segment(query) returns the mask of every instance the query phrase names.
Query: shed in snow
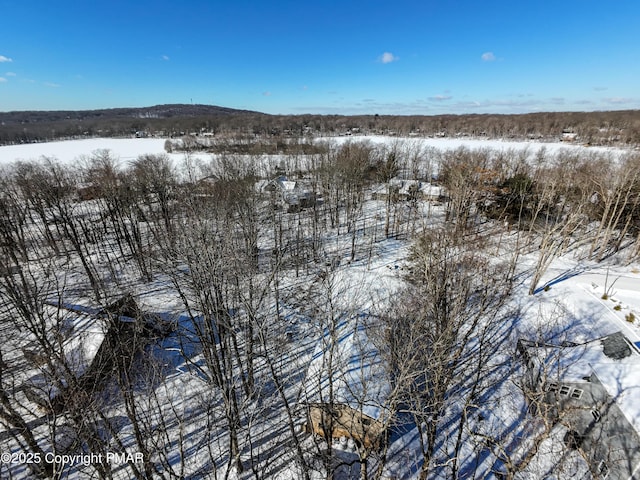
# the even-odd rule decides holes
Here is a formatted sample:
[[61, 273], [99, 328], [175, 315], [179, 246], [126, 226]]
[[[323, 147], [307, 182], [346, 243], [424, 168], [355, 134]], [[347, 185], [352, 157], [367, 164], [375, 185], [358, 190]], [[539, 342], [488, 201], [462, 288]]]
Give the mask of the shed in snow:
[[307, 417], [306, 430], [328, 439], [345, 437], [353, 439], [356, 443], [369, 449], [378, 449], [385, 441], [391, 416], [387, 403], [391, 388], [388, 374], [378, 350], [367, 335], [366, 316], [358, 316], [343, 321], [334, 329], [327, 329], [315, 350], [306, 375], [304, 389], [304, 401]]

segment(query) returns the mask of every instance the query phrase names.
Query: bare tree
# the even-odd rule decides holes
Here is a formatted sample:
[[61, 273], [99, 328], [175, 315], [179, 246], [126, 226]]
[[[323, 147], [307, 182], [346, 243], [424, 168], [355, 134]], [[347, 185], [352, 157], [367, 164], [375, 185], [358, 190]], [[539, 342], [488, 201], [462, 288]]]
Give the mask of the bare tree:
[[167, 155], [142, 155], [132, 163], [131, 170], [134, 180], [134, 187], [152, 220], [160, 220], [169, 239], [173, 234], [173, 210], [176, 178], [174, 169], [170, 159]]
[[529, 295], [534, 294], [542, 277], [555, 258], [568, 247], [569, 241], [574, 233], [585, 223], [585, 205], [583, 201], [572, 201], [567, 190], [571, 188], [570, 175], [573, 166], [563, 157], [558, 157], [558, 163], [550, 168], [540, 168], [536, 176], [536, 202], [533, 215], [530, 222], [530, 228], [539, 244], [538, 248], [539, 252], [538, 259], [534, 267], [529, 289]]
[[624, 238], [633, 226], [637, 218], [640, 201], [640, 167], [637, 155], [624, 158], [617, 168], [611, 158], [606, 159], [598, 175], [594, 175], [590, 180], [593, 184], [592, 201], [600, 212], [599, 225], [593, 237], [590, 253], [592, 257], [598, 251], [597, 260], [602, 260], [610, 251], [610, 245], [612, 237], [616, 237], [612, 251], [618, 251]]
[[[473, 399], [477, 395], [487, 350], [491, 351], [496, 322], [501, 313], [511, 288], [514, 259], [510, 258], [507, 264], [493, 263], [473, 244], [458, 235], [455, 228], [438, 228], [425, 232], [418, 240], [413, 250], [412, 263], [413, 272], [409, 282], [387, 323], [388, 353], [392, 371], [403, 384], [396, 387], [402, 390], [401, 399], [412, 416], [418, 430], [423, 458], [420, 478], [427, 478], [430, 472], [443, 468], [435, 460], [438, 441], [449, 402], [462, 391], [463, 380], [469, 372], [470, 365], [474, 371], [467, 399]], [[452, 469], [456, 473], [458, 460], [454, 457]], [[459, 451], [461, 439], [453, 451]]]

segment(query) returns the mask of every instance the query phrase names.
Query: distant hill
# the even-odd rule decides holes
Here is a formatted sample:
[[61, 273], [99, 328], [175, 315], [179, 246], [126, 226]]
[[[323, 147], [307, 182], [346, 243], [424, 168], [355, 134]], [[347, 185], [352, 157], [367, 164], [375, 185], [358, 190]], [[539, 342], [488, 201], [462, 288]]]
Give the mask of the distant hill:
[[181, 117], [219, 116], [224, 115], [264, 115], [254, 111], [234, 109], [220, 106], [196, 104], [168, 104], [148, 107], [103, 109], [91, 110], [69, 111], [64, 110], [56, 111], [22, 111], [0, 112], [0, 122], [5, 125], [18, 124], [32, 124], [79, 120], [106, 120], [129, 119], [163, 119]]

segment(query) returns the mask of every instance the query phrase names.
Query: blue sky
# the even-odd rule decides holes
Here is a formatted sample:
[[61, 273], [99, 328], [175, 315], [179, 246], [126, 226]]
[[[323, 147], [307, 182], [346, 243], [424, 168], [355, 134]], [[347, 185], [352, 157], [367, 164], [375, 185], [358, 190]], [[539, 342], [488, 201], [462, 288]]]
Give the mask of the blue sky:
[[309, 2], [300, 1], [110, 0], [0, 0], [0, 111], [105, 108], [191, 102], [262, 111], [266, 113], [376, 114], [511, 113], [542, 111], [640, 109], [640, 1], [544, 0], [529, 2], [514, 0], [331, 1]]

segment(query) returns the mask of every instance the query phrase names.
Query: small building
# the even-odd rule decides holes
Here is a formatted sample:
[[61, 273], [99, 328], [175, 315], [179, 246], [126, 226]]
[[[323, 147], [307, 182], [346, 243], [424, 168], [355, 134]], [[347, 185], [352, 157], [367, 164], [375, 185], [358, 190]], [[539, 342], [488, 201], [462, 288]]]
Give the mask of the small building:
[[305, 378], [303, 402], [307, 418], [305, 429], [328, 440], [345, 437], [350, 438], [358, 445], [367, 449], [379, 449], [385, 441], [392, 415], [387, 403], [391, 389], [388, 374], [379, 352], [367, 335], [366, 316], [362, 315], [343, 320], [334, 330], [327, 329], [315, 350]]
[[606, 478], [610, 480], [623, 480], [640, 479], [640, 351], [624, 334], [619, 332], [578, 345], [574, 344], [555, 345], [539, 344], [522, 340], [518, 341], [518, 351], [526, 366], [525, 383], [531, 392], [528, 399], [531, 412], [536, 415], [544, 415], [560, 428], [566, 428], [564, 439], [567, 448], [578, 451], [584, 458], [596, 478]]
[[279, 201], [286, 206], [289, 212], [299, 211], [301, 209], [313, 207], [316, 202], [316, 196], [312, 189], [300, 182], [290, 181], [286, 176], [282, 175], [266, 183], [263, 187], [263, 191], [275, 193]]
[[374, 188], [372, 192], [372, 199], [377, 200], [387, 200], [390, 194], [392, 202], [409, 201], [440, 201], [444, 199], [445, 195], [442, 187], [427, 182], [423, 182], [416, 180], [406, 180], [394, 178], [387, 183], [381, 184]]

